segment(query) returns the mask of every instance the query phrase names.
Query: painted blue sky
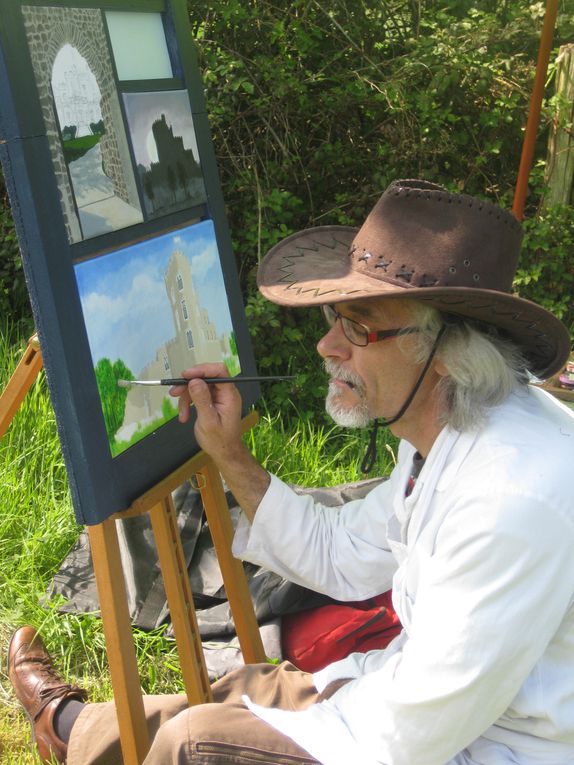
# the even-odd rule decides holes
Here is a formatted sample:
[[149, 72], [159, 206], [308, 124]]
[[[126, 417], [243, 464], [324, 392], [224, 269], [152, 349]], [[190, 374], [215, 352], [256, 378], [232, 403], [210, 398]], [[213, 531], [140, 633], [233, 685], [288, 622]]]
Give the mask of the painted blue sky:
[[200, 303], [209, 313], [211, 321], [215, 324], [218, 334], [232, 331], [232, 326], [212, 221], [205, 221], [194, 225], [76, 265], [75, 272], [94, 366], [104, 356], [113, 362], [120, 357], [136, 376], [155, 357], [156, 349], [176, 335], [172, 314], [164, 283], [164, 274], [173, 251], [178, 248], [190, 259], [193, 279]]

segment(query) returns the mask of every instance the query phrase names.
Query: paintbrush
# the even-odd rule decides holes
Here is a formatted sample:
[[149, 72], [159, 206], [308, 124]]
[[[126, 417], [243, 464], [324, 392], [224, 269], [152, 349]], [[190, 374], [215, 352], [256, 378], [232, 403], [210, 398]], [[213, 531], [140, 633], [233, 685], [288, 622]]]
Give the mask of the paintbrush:
[[[295, 379], [295, 375], [287, 376], [248, 376], [226, 377], [200, 377], [191, 379], [200, 379], [209, 384], [232, 383], [243, 383], [266, 382], [289, 380]], [[128, 388], [133, 385], [156, 386], [187, 386], [190, 380], [185, 378], [165, 378], [157, 380], [128, 380], [118, 379], [117, 386], [124, 388]]]

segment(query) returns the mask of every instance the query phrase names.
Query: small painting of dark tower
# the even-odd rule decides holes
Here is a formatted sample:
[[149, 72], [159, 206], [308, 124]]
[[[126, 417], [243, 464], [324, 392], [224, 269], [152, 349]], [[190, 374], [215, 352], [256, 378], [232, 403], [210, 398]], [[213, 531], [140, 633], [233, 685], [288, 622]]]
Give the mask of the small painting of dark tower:
[[206, 199], [206, 192], [199, 162], [191, 112], [186, 91], [172, 93], [130, 94], [125, 96], [126, 107], [146, 212], [151, 217], [204, 203]]

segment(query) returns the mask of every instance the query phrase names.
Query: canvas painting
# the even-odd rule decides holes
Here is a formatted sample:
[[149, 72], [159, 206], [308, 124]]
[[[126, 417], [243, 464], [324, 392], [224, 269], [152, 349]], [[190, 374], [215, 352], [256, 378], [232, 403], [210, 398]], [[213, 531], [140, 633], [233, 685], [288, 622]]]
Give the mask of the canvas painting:
[[124, 100], [138, 175], [143, 194], [146, 212], [151, 218], [177, 210], [204, 203], [207, 198], [201, 168], [192, 115], [187, 91], [163, 91], [165, 92], [124, 94]]
[[241, 371], [233, 327], [221, 268], [213, 223], [208, 220], [76, 265], [75, 271], [111, 454], [115, 457], [177, 415], [177, 409], [165, 386], [134, 386], [129, 389], [118, 387], [118, 379], [159, 379], [179, 376], [183, 370], [201, 362], [223, 361], [233, 377]]
[[173, 77], [173, 73], [161, 15], [157, 13], [107, 11], [105, 14], [118, 78], [120, 81], [133, 80], [169, 79]]
[[23, 11], [28, 43], [41, 103], [68, 236], [71, 243], [137, 224], [144, 221], [119, 99], [116, 88], [102, 11], [93, 9], [24, 6]]

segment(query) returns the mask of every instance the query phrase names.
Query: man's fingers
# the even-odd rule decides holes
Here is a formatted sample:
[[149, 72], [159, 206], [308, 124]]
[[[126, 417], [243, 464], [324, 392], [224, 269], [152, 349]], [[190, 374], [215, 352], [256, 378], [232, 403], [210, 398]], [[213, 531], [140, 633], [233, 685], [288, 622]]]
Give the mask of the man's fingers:
[[194, 378], [189, 382], [188, 389], [189, 397], [196, 408], [198, 415], [204, 417], [209, 414], [212, 409], [213, 411], [213, 402], [211, 393], [208, 384], [204, 383], [200, 378]]
[[208, 377], [229, 377], [229, 372], [225, 364], [217, 362], [218, 363], [206, 363], [197, 365], [182, 372], [182, 376], [190, 380], [195, 378]]
[[179, 416], [178, 418], [180, 422], [184, 424], [189, 420], [190, 414], [190, 410], [191, 402], [189, 394], [186, 388], [184, 393], [180, 395], [178, 402]]

